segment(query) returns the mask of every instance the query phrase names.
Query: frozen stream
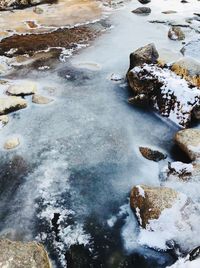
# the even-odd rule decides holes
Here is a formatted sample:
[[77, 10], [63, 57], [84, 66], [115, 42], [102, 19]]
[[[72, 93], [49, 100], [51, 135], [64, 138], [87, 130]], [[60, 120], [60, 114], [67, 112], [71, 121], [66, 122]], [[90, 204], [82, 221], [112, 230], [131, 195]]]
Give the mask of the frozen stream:
[[[29, 108], [15, 113], [8, 126], [1, 130], [0, 144], [4, 143], [6, 136], [19, 135], [22, 141], [22, 145], [12, 152], [0, 151], [1, 158], [0, 191], [0, 230], [1, 234], [13, 239], [22, 239], [26, 240], [37, 239], [45, 244], [56, 267], [122, 267], [149, 268], [164, 267], [176, 261], [170, 253], [158, 252], [151, 249], [141, 247], [137, 242], [138, 229], [137, 222], [130, 212], [128, 206], [128, 199], [131, 188], [136, 184], [141, 183], [152, 185], [159, 185], [158, 170], [158, 164], [146, 160], [139, 154], [138, 147], [142, 145], [152, 146], [168, 153], [169, 157], [174, 158], [172, 138], [177, 128], [150, 112], [133, 107], [127, 103], [129, 93], [124, 81], [116, 82], [110, 80], [111, 74], [115, 74], [124, 77], [128, 68], [130, 52], [147, 43], [154, 42], [164, 58], [170, 54], [178, 58], [182, 43], [169, 41], [167, 37], [168, 25], [148, 23], [148, 20], [168, 18], [181, 21], [185, 14], [192, 16], [198, 1], [190, 1], [186, 12], [185, 6], [178, 1], [173, 0], [163, 1], [162, 8], [159, 0], [152, 0], [152, 13], [149, 17], [133, 15], [130, 11], [140, 5], [134, 1], [115, 11], [108, 21], [114, 26], [95, 41], [92, 46], [82, 50], [71, 58], [57, 65], [56, 69], [43, 71], [33, 70], [27, 72], [23, 70], [19, 73], [19, 79], [29, 78], [37, 82], [41, 92], [54, 98], [54, 102], [44, 107], [38, 106], [30, 102]], [[85, 266], [74, 266], [71, 256], [79, 257]], [[161, 12], [170, 8], [180, 12], [172, 15], [161, 15]], [[186, 41], [197, 37], [191, 30], [186, 29]], [[132, 220], [131, 228], [126, 228], [126, 222]], [[77, 246], [71, 247], [78, 244], [86, 246]]]

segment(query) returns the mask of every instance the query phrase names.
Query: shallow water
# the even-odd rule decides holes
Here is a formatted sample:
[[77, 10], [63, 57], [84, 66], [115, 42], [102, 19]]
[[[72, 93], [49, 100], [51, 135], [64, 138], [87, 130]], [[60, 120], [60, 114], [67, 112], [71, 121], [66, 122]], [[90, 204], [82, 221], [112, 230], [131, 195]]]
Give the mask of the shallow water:
[[[11, 152], [1, 151], [1, 176], [2, 184], [0, 212], [0, 234], [15, 239], [37, 239], [45, 244], [56, 267], [78, 267], [147, 267], [151, 268], [165, 267], [176, 259], [172, 252], [159, 252], [140, 246], [137, 241], [138, 231], [138, 225], [128, 206], [128, 199], [131, 188], [136, 184], [141, 183], [152, 185], [160, 185], [158, 174], [159, 168], [157, 163], [151, 162], [141, 157], [138, 150], [139, 145], [153, 146], [167, 153], [173, 159], [173, 135], [177, 131], [177, 127], [149, 111], [140, 109], [127, 104], [129, 94], [124, 78], [129, 64], [128, 57], [130, 52], [147, 43], [154, 42], [164, 57], [171, 51], [178, 57], [181, 43], [169, 41], [167, 37], [168, 26], [160, 24], [151, 24], [146, 22], [160, 15], [159, 1], [155, 1], [151, 4], [153, 11], [149, 17], [134, 16], [130, 11], [140, 5], [134, 2], [121, 9], [115, 11], [109, 20], [113, 27], [94, 42], [91, 47], [85, 49], [64, 62], [59, 63], [55, 70], [20, 72], [19, 79], [29, 78], [37, 82], [41, 93], [48, 95], [56, 100], [43, 108], [30, 102], [29, 108], [13, 114], [10, 124], [1, 130], [0, 144], [2, 145], [7, 136], [19, 135], [22, 143], [19, 148]], [[113, 73], [124, 79], [118, 82], [111, 81], [110, 78]], [[78, 244], [86, 246], [73, 246]], [[182, 9], [180, 2], [178, 6]], [[180, 13], [178, 17], [184, 15]]]

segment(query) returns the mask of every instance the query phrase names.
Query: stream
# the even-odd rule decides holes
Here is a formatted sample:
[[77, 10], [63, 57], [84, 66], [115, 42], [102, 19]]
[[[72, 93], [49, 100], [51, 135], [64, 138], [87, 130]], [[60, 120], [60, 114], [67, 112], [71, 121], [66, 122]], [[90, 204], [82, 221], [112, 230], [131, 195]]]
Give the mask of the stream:
[[[52, 69], [40, 70], [23, 68], [14, 74], [17, 80], [25, 79], [34, 80], [42, 92], [53, 97], [55, 101], [43, 107], [32, 104], [28, 97], [29, 107], [23, 111], [13, 113], [9, 125], [1, 130], [0, 144], [14, 132], [20, 137], [21, 147], [11, 151], [1, 149], [0, 178], [0, 234], [5, 237], [27, 241], [35, 239], [46, 246], [54, 267], [58, 268], [67, 267], [96, 267], [115, 268], [119, 267], [150, 268], [165, 267], [175, 262], [176, 257], [173, 251], [161, 252], [140, 245], [137, 240], [139, 229], [137, 221], [129, 207], [129, 196], [131, 188], [138, 183], [159, 186], [159, 164], [145, 159], [139, 153], [139, 146], [152, 146], [168, 154], [170, 159], [179, 160], [180, 155], [174, 153], [173, 137], [178, 127], [149, 110], [130, 105], [127, 100], [130, 94], [125, 79], [129, 64], [129, 53], [148, 43], [155, 43], [163, 59], [173, 55], [173, 59], [180, 57], [181, 43], [170, 41], [167, 36], [168, 25], [149, 23], [149, 20], [162, 19], [165, 15], [160, 12], [169, 8], [179, 10], [177, 17], [181, 21], [186, 12], [181, 3], [173, 0], [163, 1], [162, 8], [159, 0], [151, 0], [152, 13], [148, 16], [137, 16], [130, 12], [139, 5], [135, 1], [129, 2], [121, 8], [114, 10], [106, 20], [111, 26], [89, 46], [60, 62]], [[186, 42], [197, 35], [190, 29]], [[194, 1], [190, 1], [187, 12], [194, 11]], [[113, 75], [122, 79], [118, 81], [110, 80]]]

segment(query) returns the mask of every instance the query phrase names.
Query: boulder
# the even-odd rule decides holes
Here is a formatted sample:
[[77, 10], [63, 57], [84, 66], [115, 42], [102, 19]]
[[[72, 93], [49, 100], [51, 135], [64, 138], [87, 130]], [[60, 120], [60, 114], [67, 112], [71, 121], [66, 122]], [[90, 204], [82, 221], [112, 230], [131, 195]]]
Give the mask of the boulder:
[[30, 95], [36, 93], [37, 89], [37, 85], [33, 82], [29, 81], [23, 81], [23, 82], [19, 84], [15, 84], [10, 86], [9, 87], [6, 92], [8, 92], [6, 93], [10, 95], [21, 96]]
[[146, 228], [150, 220], [158, 219], [164, 209], [169, 208], [171, 208], [178, 196], [178, 193], [174, 190], [170, 188], [164, 187], [152, 187], [144, 185], [139, 185], [134, 187], [133, 186], [130, 197], [130, 205], [132, 209], [135, 213], [140, 225], [144, 228]]
[[32, 102], [38, 104], [48, 104], [53, 101], [53, 100], [47, 97], [41, 95], [35, 94], [32, 96]]
[[195, 161], [199, 159], [200, 159], [200, 130], [198, 129], [187, 129], [179, 131], [175, 134], [175, 135], [174, 139], [176, 144], [188, 155], [191, 160]]
[[172, 64], [171, 69], [173, 71], [178, 75], [182, 76], [183, 77], [194, 86], [200, 87], [200, 63], [194, 59], [189, 57], [185, 57], [177, 61]]
[[184, 56], [188, 56], [194, 58], [196, 60], [200, 61], [200, 56], [199, 52], [200, 48], [200, 41], [199, 39], [197, 40], [191, 41], [185, 45], [184, 46], [181, 50], [181, 52]]
[[130, 55], [130, 65], [129, 70], [130, 70], [136, 66], [140, 66], [144, 64], [145, 63], [149, 64], [153, 63], [157, 63], [157, 61], [159, 57], [158, 51], [156, 49], [155, 45], [152, 43], [138, 49], [132, 53]]
[[168, 33], [168, 37], [172, 40], [183, 40], [185, 39], [185, 35], [180, 27], [176, 26], [172, 26], [169, 30]]
[[4, 149], [9, 150], [13, 149], [19, 146], [20, 145], [20, 141], [18, 137], [13, 137], [11, 138], [10, 138], [6, 141], [4, 145]]
[[[143, 64], [143, 66], [137, 66], [132, 69], [128, 71], [127, 78], [129, 85], [132, 90], [134, 95], [134, 99], [145, 101], [156, 110], [163, 116], [168, 118], [176, 124], [184, 128], [189, 126], [191, 122], [194, 109], [200, 106], [200, 92], [198, 88], [192, 86], [184, 79], [177, 75], [173, 72], [167, 68], [162, 68], [156, 65], [150, 64]], [[134, 103], [133, 98], [130, 102]]]
[[165, 159], [167, 156], [161, 152], [160, 152], [156, 150], [152, 150], [151, 148], [145, 147], [139, 147], [140, 152], [142, 155], [144, 157], [149, 160], [151, 160], [157, 162], [158, 162]]
[[132, 11], [132, 13], [144, 15], [147, 15], [151, 13], [151, 9], [148, 7], [140, 7]]
[[28, 107], [27, 106], [27, 102], [23, 99], [21, 97], [17, 97], [11, 96], [10, 97], [0, 98], [0, 115], [3, 115], [8, 113], [14, 111]]
[[8, 240], [0, 240], [0, 267], [11, 268], [44, 268], [51, 268], [51, 264], [49, 259], [47, 253], [42, 245], [38, 243], [34, 242], [22, 243], [24, 242], [16, 242]]

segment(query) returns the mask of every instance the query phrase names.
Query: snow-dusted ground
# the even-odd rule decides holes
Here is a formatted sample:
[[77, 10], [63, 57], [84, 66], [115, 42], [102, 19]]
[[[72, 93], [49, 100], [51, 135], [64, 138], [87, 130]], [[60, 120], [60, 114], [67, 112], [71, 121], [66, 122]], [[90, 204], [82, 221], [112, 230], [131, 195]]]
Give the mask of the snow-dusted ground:
[[[129, 208], [127, 198], [133, 185], [138, 184], [159, 185], [159, 165], [142, 158], [138, 151], [138, 145], [150, 145], [169, 153], [172, 145], [172, 138], [177, 128], [153, 114], [128, 105], [128, 93], [124, 80], [118, 81], [112, 81], [108, 78], [114, 73], [116, 77], [125, 77], [129, 62], [129, 53], [137, 48], [153, 41], [159, 50], [162, 57], [167, 57], [171, 52], [174, 59], [180, 57], [181, 43], [170, 41], [167, 36], [168, 26], [161, 24], [150, 24], [148, 20], [159, 19], [182, 20], [184, 16], [191, 16], [196, 9], [197, 1], [191, 0], [187, 6], [176, 0], [163, 1], [161, 6], [160, 0], [151, 0], [152, 14], [147, 17], [134, 15], [130, 11], [141, 5], [135, 1], [114, 12], [110, 19], [113, 27], [94, 42], [92, 46], [85, 49], [66, 62], [60, 63], [55, 70], [43, 70], [21, 71], [18, 79], [27, 78], [35, 80], [40, 86], [41, 92], [50, 94], [56, 101], [45, 107], [40, 107], [30, 102], [28, 108], [13, 115], [9, 124], [1, 130], [0, 142], [1, 146], [7, 137], [13, 133], [20, 134], [24, 141], [17, 150], [10, 152], [1, 151], [1, 169], [5, 168], [7, 162], [17, 154], [23, 157], [26, 163], [31, 166], [29, 174], [22, 180], [18, 182], [19, 176], [15, 176], [15, 187], [8, 181], [1, 197], [0, 212], [1, 219], [0, 226], [0, 233], [15, 238], [31, 239], [36, 238], [46, 244], [50, 252], [54, 251], [54, 258], [60, 261], [61, 267], [65, 267], [64, 251], [73, 243], [82, 243], [88, 246], [101, 261], [111, 260], [115, 252], [122, 254], [123, 249], [130, 253], [137, 250], [148, 259], [155, 258], [157, 264], [151, 267], [164, 267], [168, 264], [168, 257], [161, 253], [149, 251], [141, 246], [141, 237], [136, 220]], [[188, 233], [171, 231], [169, 227], [166, 237], [162, 231], [161, 237], [153, 238], [146, 236], [145, 245], [160, 248], [160, 238], [163, 246], [168, 238], [173, 238], [175, 233], [182, 243], [188, 244]], [[172, 186], [199, 202], [198, 182], [192, 182], [188, 184], [171, 182]], [[52, 222], [56, 212], [60, 216], [58, 221], [60, 225], [57, 239], [52, 233]], [[186, 28], [186, 42], [198, 36]], [[165, 15], [160, 12], [170, 9], [178, 10], [177, 14]], [[105, 233], [99, 238], [98, 233], [105, 229], [112, 236], [111, 243]], [[199, 230], [197, 218], [191, 219], [197, 234]], [[197, 242], [190, 237], [190, 247], [195, 246]], [[107, 252], [106, 260], [102, 259], [102, 252]], [[116, 227], [118, 220], [122, 221], [121, 228]], [[94, 226], [88, 228], [88, 222]], [[96, 245], [101, 245], [99, 250]]]

